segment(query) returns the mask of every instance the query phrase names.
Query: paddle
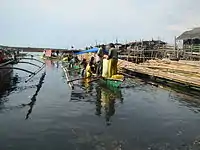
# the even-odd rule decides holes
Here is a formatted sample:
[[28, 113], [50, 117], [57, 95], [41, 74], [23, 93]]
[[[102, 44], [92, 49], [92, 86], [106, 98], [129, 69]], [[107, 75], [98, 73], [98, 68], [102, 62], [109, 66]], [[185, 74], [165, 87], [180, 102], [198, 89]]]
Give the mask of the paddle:
[[134, 76], [132, 76], [123, 72], [119, 71], [121, 72], [118, 72], [118, 73], [130, 78], [134, 78]]
[[67, 83], [79, 80], [82, 80], [90, 78], [97, 79], [101, 78], [101, 76], [97, 76], [99, 77], [85, 77], [81, 78], [73, 79], [69, 81], [67, 81]]
[[100, 76], [100, 77], [92, 80], [87, 83], [90, 83], [96, 81], [102, 78], [102, 76]]

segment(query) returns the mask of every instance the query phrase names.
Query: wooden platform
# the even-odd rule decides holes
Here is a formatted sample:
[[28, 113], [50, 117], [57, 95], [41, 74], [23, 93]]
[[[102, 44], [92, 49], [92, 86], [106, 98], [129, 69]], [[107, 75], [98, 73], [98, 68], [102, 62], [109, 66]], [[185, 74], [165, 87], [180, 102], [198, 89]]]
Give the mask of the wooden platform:
[[155, 78], [155, 79], [158, 78], [171, 81], [174, 82], [176, 82], [186, 86], [200, 88], [200, 67], [199, 62], [173, 61], [167, 60], [151, 60], [144, 63], [137, 64], [133, 63], [123, 60], [119, 60], [118, 67], [125, 70], [140, 74], [149, 76]]

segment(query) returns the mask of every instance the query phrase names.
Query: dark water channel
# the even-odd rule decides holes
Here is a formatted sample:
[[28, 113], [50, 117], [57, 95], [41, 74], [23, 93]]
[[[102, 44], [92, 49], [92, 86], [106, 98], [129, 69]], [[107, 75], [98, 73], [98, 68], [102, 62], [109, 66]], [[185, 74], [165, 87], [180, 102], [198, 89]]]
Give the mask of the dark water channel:
[[[118, 90], [105, 87], [94, 82], [90, 84], [85, 84], [80, 81], [75, 82], [75, 89], [71, 90], [67, 84], [61, 66], [61, 62], [46, 61], [46, 69], [41, 72], [37, 75], [29, 82], [23, 82], [28, 78], [28, 74], [20, 71], [15, 71], [10, 75], [12, 79], [9, 83], [5, 84], [5, 89], [1, 90], [0, 99], [0, 150], [81, 150], [176, 150], [187, 150], [189, 149], [200, 150], [200, 105], [198, 96], [192, 96], [187, 94], [179, 93], [169, 89], [148, 85], [137, 79], [127, 79], [125, 84], [134, 86], [127, 88], [118, 89]], [[18, 66], [34, 70], [35, 68], [25, 64], [19, 64]]]

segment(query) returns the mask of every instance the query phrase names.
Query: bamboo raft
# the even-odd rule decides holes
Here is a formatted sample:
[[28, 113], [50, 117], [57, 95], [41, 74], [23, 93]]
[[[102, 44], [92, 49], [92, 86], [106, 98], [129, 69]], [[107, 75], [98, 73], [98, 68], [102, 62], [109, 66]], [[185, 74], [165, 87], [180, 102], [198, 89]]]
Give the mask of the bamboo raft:
[[139, 64], [135, 64], [124, 60], [119, 60], [119, 67], [124, 70], [127, 70], [131, 72], [147, 75], [151, 77], [158, 78], [175, 82], [182, 84], [183, 84], [189, 87], [193, 87], [200, 88], [200, 64], [199, 66], [190, 62], [190, 63], [177, 62], [162, 60], [151, 60], [144, 63]]

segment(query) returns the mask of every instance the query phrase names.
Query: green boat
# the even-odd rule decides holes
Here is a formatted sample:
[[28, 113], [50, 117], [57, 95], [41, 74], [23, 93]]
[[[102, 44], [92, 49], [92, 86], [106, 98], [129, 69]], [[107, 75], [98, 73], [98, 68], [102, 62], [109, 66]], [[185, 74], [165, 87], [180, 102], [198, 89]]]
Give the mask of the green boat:
[[124, 79], [119, 79], [105, 78], [100, 78], [99, 80], [100, 84], [102, 84], [112, 87], [119, 88], [122, 83], [123, 83]]
[[59, 57], [53, 56], [49, 57], [45, 56], [41, 56], [42, 60], [43, 59], [55, 60], [59, 60], [62, 59], [58, 56]]

